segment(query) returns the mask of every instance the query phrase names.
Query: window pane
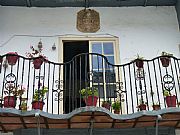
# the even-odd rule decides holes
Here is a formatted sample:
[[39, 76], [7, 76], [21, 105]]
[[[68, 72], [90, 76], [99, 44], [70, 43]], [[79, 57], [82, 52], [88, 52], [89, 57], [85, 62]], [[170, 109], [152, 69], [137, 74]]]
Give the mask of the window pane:
[[117, 97], [116, 90], [116, 85], [107, 85], [106, 88], [106, 94], [108, 98], [116, 98]]
[[115, 83], [116, 81], [115, 75], [114, 71], [110, 70], [106, 70], [105, 77], [106, 79], [106, 83]]
[[93, 65], [93, 69], [102, 69], [103, 66], [102, 61], [103, 63], [103, 58], [99, 56], [93, 56], [92, 65]]
[[93, 74], [93, 82], [96, 83], [103, 83], [103, 71], [99, 70], [101, 71], [96, 70], [96, 72], [94, 69]]
[[114, 54], [113, 47], [113, 43], [111, 42], [106, 42], [104, 43], [103, 44], [104, 54]]
[[109, 63], [114, 64], [114, 56], [106, 56], [107, 59]]
[[99, 42], [95, 43], [92, 43], [92, 53], [97, 53], [102, 54], [102, 47], [101, 42], [97, 43]]
[[95, 86], [98, 90], [99, 95], [97, 95], [101, 98], [104, 98], [105, 93], [104, 95], [104, 89], [103, 85], [93, 85], [94, 88]]

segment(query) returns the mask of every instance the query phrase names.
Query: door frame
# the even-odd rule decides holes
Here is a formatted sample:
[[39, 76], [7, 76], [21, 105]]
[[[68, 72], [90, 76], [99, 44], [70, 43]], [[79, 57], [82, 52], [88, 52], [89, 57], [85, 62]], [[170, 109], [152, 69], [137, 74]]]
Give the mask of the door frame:
[[58, 62], [63, 63], [63, 53], [64, 55], [63, 49], [64, 41], [113, 41], [115, 43], [114, 46], [115, 58], [114, 56], [115, 60], [115, 64], [120, 64], [120, 55], [119, 50], [120, 52], [119, 47], [119, 38], [117, 37], [102, 37], [86, 36], [76, 36], [78, 37], [74, 36], [69, 36], [65, 37], [59, 37], [58, 53]]
[[[63, 61], [64, 51], [63, 53], [64, 47], [63, 49], [64, 45], [64, 41], [87, 41], [91, 42], [98, 41], [110, 41], [114, 42], [114, 61], [115, 63], [113, 64], [117, 65], [120, 64], [120, 55], [119, 50], [120, 52], [119, 47], [119, 38], [114, 36], [106, 36], [108, 37], [103, 36], [99, 37], [100, 36], [94, 37], [96, 36], [67, 36], [63, 37], [59, 37], [58, 52], [58, 61], [59, 63], [63, 63]], [[61, 78], [63, 78], [63, 70], [62, 68], [60, 75]], [[61, 101], [60, 106], [64, 108], [63, 105], [63, 101], [62, 103]], [[61, 107], [60, 110], [62, 111]]]

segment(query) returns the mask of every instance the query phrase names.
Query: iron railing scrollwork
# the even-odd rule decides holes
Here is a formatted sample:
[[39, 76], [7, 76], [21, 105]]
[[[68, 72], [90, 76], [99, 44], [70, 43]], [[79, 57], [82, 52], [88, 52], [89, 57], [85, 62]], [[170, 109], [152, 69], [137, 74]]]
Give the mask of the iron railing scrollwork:
[[[81, 89], [89, 87], [96, 87], [98, 90], [98, 101], [97, 106], [101, 107], [102, 101], [109, 100], [113, 103], [118, 97], [120, 101], [124, 101], [121, 112], [122, 113], [128, 114], [137, 112], [137, 107], [139, 104], [139, 100], [140, 100], [146, 103], [146, 110], [153, 110], [152, 105], [158, 102], [161, 106], [161, 108], [166, 108], [166, 102], [163, 95], [164, 89], [168, 90], [171, 95], [176, 95], [176, 104], [180, 103], [180, 85], [179, 81], [180, 71], [180, 60], [172, 56], [167, 57], [172, 61], [164, 66], [163, 66], [160, 60], [161, 57], [157, 57], [150, 60], [143, 60], [143, 64], [140, 69], [135, 63], [135, 61], [121, 65], [114, 65], [108, 62], [107, 58], [100, 54], [92, 53], [84, 53], [73, 57], [72, 60], [65, 63], [43, 62], [39, 69], [34, 69], [32, 64], [32, 59], [28, 58], [18, 55], [19, 58], [17, 62], [10, 66], [10, 68], [1, 68], [0, 78], [0, 87], [2, 99], [8, 94], [9, 84], [16, 88], [19, 83], [26, 88], [26, 90], [22, 97], [28, 99], [27, 104], [29, 106], [29, 110], [32, 109], [31, 104], [32, 100], [35, 90], [39, 89], [39, 83], [41, 82], [43, 87], [44, 86], [48, 87], [48, 91], [44, 100], [44, 107], [43, 111], [55, 114], [68, 113], [80, 107], [86, 106], [85, 102], [80, 92]], [[1, 55], [2, 60], [1, 67], [3, 62], [4, 64], [5, 58], [9, 55]], [[18, 104], [20, 104], [20, 99], [15, 107], [18, 109]]]

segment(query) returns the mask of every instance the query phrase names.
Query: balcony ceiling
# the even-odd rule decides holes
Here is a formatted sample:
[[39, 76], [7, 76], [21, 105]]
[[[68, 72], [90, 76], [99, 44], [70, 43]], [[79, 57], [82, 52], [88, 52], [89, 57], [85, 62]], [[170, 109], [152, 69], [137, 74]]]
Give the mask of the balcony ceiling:
[[3, 6], [14, 6], [31, 7], [85, 7], [86, 4], [86, 7], [121, 7], [138, 6], [175, 6], [177, 1], [178, 0], [0, 0], [0, 5]]

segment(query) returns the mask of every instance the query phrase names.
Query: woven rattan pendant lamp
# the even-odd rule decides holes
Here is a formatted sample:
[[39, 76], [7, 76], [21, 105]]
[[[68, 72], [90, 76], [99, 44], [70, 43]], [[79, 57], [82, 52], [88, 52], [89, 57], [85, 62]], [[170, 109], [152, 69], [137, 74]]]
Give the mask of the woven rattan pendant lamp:
[[92, 33], [97, 32], [100, 28], [100, 17], [98, 12], [92, 9], [87, 8], [90, 6], [88, 6], [89, 4], [89, 0], [87, 3], [87, 0], [85, 0], [85, 9], [80, 10], [77, 14], [77, 26], [76, 24], [77, 29], [81, 32], [88, 33]]

